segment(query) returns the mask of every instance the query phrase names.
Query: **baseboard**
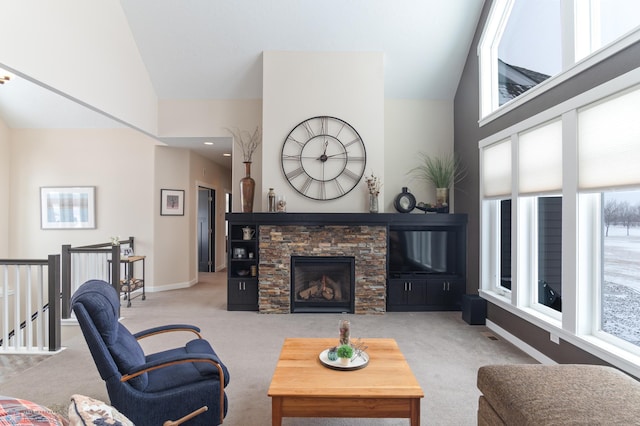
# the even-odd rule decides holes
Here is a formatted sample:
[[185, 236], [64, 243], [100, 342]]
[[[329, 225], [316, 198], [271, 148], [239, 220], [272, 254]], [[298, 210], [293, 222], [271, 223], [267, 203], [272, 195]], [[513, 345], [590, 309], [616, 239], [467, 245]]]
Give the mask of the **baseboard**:
[[151, 293], [155, 292], [159, 292], [171, 290], [182, 289], [191, 287], [199, 281], [196, 279], [190, 281], [186, 282], [174, 283], [162, 285], [155, 285], [152, 287], [145, 287], [145, 291]]
[[551, 365], [558, 363], [541, 352], [497, 325], [488, 319], [486, 321], [486, 327], [516, 347], [542, 364]]

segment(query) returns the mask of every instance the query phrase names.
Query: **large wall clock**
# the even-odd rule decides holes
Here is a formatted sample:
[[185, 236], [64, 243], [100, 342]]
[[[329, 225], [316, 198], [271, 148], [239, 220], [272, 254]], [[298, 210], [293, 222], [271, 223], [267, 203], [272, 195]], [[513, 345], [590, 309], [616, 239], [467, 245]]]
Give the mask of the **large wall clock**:
[[364, 173], [366, 165], [366, 150], [362, 139], [356, 130], [348, 123], [338, 118], [327, 116], [319, 116], [304, 120], [293, 128], [284, 141], [282, 148], [281, 159], [282, 170], [287, 180], [295, 190], [306, 197], [317, 200], [331, 200], [339, 198], [350, 192], [360, 181]]

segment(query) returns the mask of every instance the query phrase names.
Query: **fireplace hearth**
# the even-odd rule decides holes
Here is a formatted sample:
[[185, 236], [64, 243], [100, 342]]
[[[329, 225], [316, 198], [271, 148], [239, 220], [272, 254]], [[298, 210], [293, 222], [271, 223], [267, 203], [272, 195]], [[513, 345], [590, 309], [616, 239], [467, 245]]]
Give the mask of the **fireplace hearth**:
[[355, 264], [355, 257], [341, 256], [291, 256], [291, 313], [354, 313]]

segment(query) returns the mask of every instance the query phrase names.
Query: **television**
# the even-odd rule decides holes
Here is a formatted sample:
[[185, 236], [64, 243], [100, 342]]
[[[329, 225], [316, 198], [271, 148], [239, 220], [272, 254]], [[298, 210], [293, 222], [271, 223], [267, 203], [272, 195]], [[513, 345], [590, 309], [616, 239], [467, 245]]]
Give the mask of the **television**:
[[389, 257], [389, 273], [391, 278], [396, 277], [422, 275], [458, 275], [457, 254], [458, 234], [455, 228], [421, 229], [406, 229], [390, 228], [389, 233], [388, 249]]

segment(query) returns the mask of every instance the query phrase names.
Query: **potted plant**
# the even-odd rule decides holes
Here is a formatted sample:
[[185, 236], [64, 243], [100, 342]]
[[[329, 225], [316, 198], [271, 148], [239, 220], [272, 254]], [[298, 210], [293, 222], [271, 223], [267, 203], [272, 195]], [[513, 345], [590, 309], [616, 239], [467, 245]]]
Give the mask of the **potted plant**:
[[447, 207], [448, 212], [448, 193], [450, 188], [456, 183], [462, 180], [466, 175], [466, 168], [455, 154], [448, 154], [440, 156], [431, 156], [421, 152], [419, 155], [421, 163], [416, 167], [408, 171], [413, 177], [424, 180], [433, 184], [436, 189], [436, 199], [437, 207]]
[[353, 356], [353, 348], [349, 345], [345, 345], [338, 346], [337, 353], [338, 357], [342, 365], [348, 365], [350, 361]]

